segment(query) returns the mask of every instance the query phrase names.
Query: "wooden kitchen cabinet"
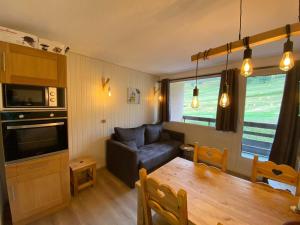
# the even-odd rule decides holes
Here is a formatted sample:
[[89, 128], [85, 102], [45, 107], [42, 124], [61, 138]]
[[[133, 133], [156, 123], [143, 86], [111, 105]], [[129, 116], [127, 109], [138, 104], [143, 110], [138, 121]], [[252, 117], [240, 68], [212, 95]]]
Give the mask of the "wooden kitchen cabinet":
[[1, 60], [1, 69], [0, 78], [1, 82], [8, 83], [22, 84], [35, 85], [50, 86], [61, 87], [66, 87], [66, 56], [49, 52], [46, 52], [41, 50], [9, 43], [0, 42]]
[[40, 158], [9, 165], [6, 165], [6, 169], [7, 187], [13, 223], [14, 224], [25, 224], [40, 218], [41, 217], [64, 207], [67, 205], [70, 199], [69, 168], [68, 163], [69, 165], [68, 153], [64, 152], [50, 156]]
[[7, 69], [6, 68], [6, 58], [8, 51], [8, 44], [4, 42], [0, 42], [0, 82], [4, 82], [5, 81]]

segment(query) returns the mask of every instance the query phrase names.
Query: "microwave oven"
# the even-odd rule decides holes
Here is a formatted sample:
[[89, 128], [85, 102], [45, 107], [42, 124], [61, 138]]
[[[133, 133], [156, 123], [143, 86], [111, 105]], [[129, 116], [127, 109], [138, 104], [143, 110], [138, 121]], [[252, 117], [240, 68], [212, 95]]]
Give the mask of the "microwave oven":
[[50, 87], [42, 86], [23, 85], [13, 84], [1, 84], [2, 91], [1, 89], [2, 96], [1, 101], [2, 99], [2, 110], [10, 110], [17, 109], [15, 110], [24, 109], [42, 109], [49, 108], [56, 109], [54, 108], [61, 109], [66, 109], [66, 99], [65, 88]]

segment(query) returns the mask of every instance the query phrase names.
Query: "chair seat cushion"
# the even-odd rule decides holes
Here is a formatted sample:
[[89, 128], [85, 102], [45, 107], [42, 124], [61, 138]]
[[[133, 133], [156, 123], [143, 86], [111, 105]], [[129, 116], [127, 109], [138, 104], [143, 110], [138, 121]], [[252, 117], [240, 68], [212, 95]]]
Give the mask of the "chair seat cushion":
[[140, 164], [140, 168], [145, 168], [149, 172], [159, 167], [165, 163], [178, 156], [179, 152], [179, 146], [183, 143], [173, 140], [163, 142], [159, 142], [143, 146], [142, 145], [139, 149], [138, 155]]

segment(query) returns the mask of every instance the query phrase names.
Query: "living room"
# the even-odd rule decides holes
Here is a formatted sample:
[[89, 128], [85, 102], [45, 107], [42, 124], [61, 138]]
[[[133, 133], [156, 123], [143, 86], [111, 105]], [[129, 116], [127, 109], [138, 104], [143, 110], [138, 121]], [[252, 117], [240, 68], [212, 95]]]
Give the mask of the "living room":
[[[300, 224], [300, 174], [300, 115], [299, 111], [300, 69], [300, 0], [240, 0], [190, 1], [186, 0], [146, 1], [44, 1], [31, 0], [24, 2], [13, 0], [2, 0], [0, 12], [0, 84], [1, 146], [0, 224], [119, 224]], [[176, 208], [170, 201], [176, 199]]]

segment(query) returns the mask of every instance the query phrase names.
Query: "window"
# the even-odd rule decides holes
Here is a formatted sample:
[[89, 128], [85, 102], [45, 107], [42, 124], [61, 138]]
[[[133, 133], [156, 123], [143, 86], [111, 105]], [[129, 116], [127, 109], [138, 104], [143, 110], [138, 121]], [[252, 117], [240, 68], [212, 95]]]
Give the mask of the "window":
[[214, 77], [204, 78], [200, 78], [198, 81], [199, 96], [200, 106], [198, 109], [193, 109], [191, 106], [191, 102], [193, 94], [193, 90], [195, 86], [195, 80], [192, 80], [173, 82], [170, 85], [170, 103], [171, 121], [177, 121], [181, 122], [197, 124], [207, 126], [215, 126], [217, 108], [220, 83], [220, 76], [216, 76]]
[[278, 121], [281, 105], [285, 80], [285, 74], [277, 74], [275, 75], [247, 77], [246, 96], [245, 103], [244, 122], [242, 142], [242, 156], [248, 158], [252, 158], [254, 154], [259, 155], [260, 160], [268, 160], [269, 155], [271, 150]]

